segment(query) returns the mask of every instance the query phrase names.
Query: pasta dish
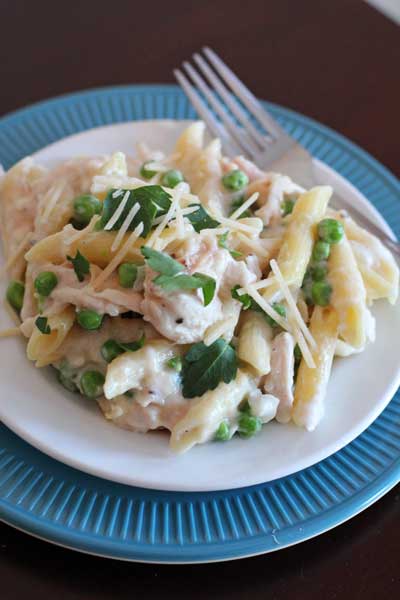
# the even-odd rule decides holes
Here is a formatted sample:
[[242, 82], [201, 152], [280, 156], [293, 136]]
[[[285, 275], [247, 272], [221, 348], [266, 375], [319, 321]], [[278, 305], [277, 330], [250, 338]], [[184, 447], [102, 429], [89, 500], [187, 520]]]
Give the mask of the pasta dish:
[[205, 124], [196, 121], [181, 134], [171, 155], [140, 144], [134, 157], [118, 152], [108, 156], [76, 157], [47, 170], [28, 156], [0, 177], [0, 228], [6, 260], [2, 274], [10, 277], [5, 302], [16, 326], [0, 333], [3, 338], [17, 334], [27, 338], [27, 356], [38, 368], [52, 366], [62, 387], [82, 395], [85, 402], [97, 402], [106, 419], [123, 428], [141, 432], [159, 429], [170, 430], [170, 447], [182, 453], [195, 445], [213, 440], [224, 442], [236, 435], [247, 440], [258, 433], [264, 424], [272, 420], [314, 430], [323, 417], [326, 392], [334, 358], [360, 353], [375, 339], [375, 321], [370, 309], [374, 301], [385, 298], [393, 305], [398, 297], [399, 271], [394, 258], [375, 236], [363, 229], [345, 213], [329, 206], [333, 188], [319, 185], [307, 191], [283, 174], [265, 172], [243, 157], [224, 157], [219, 139], [204, 144]]

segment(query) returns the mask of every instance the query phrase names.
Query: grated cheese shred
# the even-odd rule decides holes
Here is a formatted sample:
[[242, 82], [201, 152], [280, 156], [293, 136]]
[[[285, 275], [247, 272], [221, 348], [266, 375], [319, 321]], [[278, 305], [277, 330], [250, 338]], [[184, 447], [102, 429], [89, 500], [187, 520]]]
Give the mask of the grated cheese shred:
[[135, 229], [131, 234], [125, 243], [119, 251], [114, 257], [103, 271], [92, 281], [91, 285], [94, 290], [98, 289], [111, 275], [123, 260], [126, 255], [129, 251], [136, 240], [141, 234], [143, 232], [144, 226], [141, 221]]

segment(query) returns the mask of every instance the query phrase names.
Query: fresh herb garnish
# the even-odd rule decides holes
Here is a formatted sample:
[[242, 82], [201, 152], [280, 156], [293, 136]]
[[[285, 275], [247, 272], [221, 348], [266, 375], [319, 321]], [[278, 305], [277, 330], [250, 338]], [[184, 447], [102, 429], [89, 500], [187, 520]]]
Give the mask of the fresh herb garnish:
[[226, 340], [220, 338], [208, 347], [202, 342], [193, 345], [184, 358], [182, 372], [182, 393], [185, 398], [192, 398], [203, 395], [206, 391], [215, 389], [221, 381], [228, 383], [236, 378], [237, 370], [237, 359], [235, 350]]
[[154, 270], [164, 275], [173, 276], [185, 270], [183, 265], [166, 254], [145, 246], [141, 246], [141, 252], [146, 260], [149, 267]]
[[211, 217], [201, 205], [191, 204], [190, 207], [197, 206], [197, 210], [187, 215], [187, 217], [195, 230], [198, 234], [202, 229], [212, 229], [217, 227], [221, 224]]
[[229, 252], [233, 258], [238, 258], [242, 257], [242, 253], [235, 250], [230, 249], [227, 244], [227, 240], [229, 233], [228, 231], [223, 234], [219, 236], [218, 237], [218, 246], [225, 249], [229, 251]]
[[241, 286], [239, 285], [235, 285], [231, 290], [231, 295], [233, 299], [237, 300], [242, 303], [243, 307], [243, 310], [254, 309], [252, 310], [257, 310], [258, 306], [249, 294], [243, 294], [239, 295], [237, 291]]
[[102, 228], [104, 228], [115, 212], [124, 198], [126, 193], [129, 193], [128, 199], [123, 210], [121, 215], [110, 230], [119, 230], [130, 211], [137, 202], [140, 207], [127, 230], [134, 230], [142, 221], [144, 229], [140, 237], [146, 237], [152, 228], [154, 219], [159, 216], [166, 214], [171, 204], [171, 197], [161, 186], [155, 185], [153, 186], [145, 186], [130, 190], [123, 190], [123, 194], [113, 197], [114, 189], [110, 190], [104, 201], [100, 223]]
[[36, 326], [42, 334], [47, 335], [51, 334], [51, 329], [49, 325], [48, 326], [48, 321], [47, 317], [43, 317], [40, 316], [36, 318], [35, 324]]
[[161, 287], [167, 292], [172, 292], [183, 289], [190, 290], [201, 288], [203, 293], [203, 301], [205, 307], [212, 301], [214, 296], [216, 287], [216, 282], [213, 278], [201, 273], [196, 273], [192, 275], [183, 273], [184, 269], [183, 265], [166, 254], [144, 246], [142, 246], [141, 251], [146, 260], [149, 267], [160, 274], [153, 279], [153, 283]]
[[71, 262], [73, 266], [76, 275], [79, 281], [82, 282], [86, 275], [90, 274], [90, 263], [78, 250], [75, 258], [71, 257], [72, 256], [67, 256], [67, 260]]

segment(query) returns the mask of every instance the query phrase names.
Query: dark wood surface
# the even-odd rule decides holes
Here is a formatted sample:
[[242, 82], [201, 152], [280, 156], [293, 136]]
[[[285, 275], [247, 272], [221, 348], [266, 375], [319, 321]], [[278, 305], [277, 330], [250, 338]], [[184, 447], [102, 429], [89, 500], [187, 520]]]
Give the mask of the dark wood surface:
[[[324, 0], [208, 0], [196, 1], [72, 0], [68, 2], [3, 0], [0, 4], [0, 115], [44, 98], [85, 88], [124, 83], [173, 82], [171, 69], [206, 43], [217, 50], [259, 96], [287, 106], [313, 117], [339, 131], [362, 146], [399, 175], [399, 120], [400, 92], [399, 81], [400, 47], [399, 30], [396, 25], [360, 0]], [[164, 597], [219, 598], [324, 599], [349, 598], [366, 600], [380, 597], [390, 600], [400, 596], [400, 578], [398, 565], [400, 518], [399, 486], [375, 505], [349, 522], [313, 540], [273, 554], [236, 562], [204, 566], [156, 566], [121, 563], [82, 555], [33, 539], [4, 525], [0, 525], [0, 597], [9, 600], [37, 597], [46, 599], [160, 598]]]

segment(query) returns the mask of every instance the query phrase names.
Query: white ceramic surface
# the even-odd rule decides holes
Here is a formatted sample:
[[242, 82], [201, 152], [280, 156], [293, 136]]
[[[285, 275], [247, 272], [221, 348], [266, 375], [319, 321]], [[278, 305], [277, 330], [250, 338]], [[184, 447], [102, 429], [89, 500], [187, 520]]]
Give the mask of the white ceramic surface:
[[[161, 432], [144, 435], [125, 431], [106, 421], [95, 404], [77, 395], [70, 394], [58, 385], [51, 369], [36, 370], [26, 359], [24, 340], [15, 338], [0, 340], [0, 417], [6, 425], [34, 446], [55, 458], [88, 473], [127, 484], [166, 490], [197, 491], [228, 489], [251, 485], [285, 476], [318, 462], [343, 447], [368, 427], [389, 402], [400, 382], [400, 304], [393, 308], [385, 302], [377, 302], [373, 310], [377, 320], [377, 340], [363, 354], [335, 361], [327, 397], [325, 418], [314, 433], [309, 433], [290, 425], [271, 423], [264, 427], [262, 433], [251, 440], [234, 439], [228, 443], [212, 443], [195, 448], [183, 456], [175, 456], [168, 450], [168, 436]], [[136, 142], [145, 140], [151, 147], [170, 150], [178, 134], [189, 122], [157, 121], [144, 121], [106, 126], [75, 135], [51, 145], [36, 154], [37, 160], [48, 164], [77, 155], [95, 155], [120, 150], [133, 155]], [[353, 200], [354, 204], [389, 229], [377, 212], [352, 186], [325, 165], [316, 161], [316, 168], [322, 183], [328, 183]], [[3, 311], [0, 320], [1, 327], [9, 326], [10, 321]]]

